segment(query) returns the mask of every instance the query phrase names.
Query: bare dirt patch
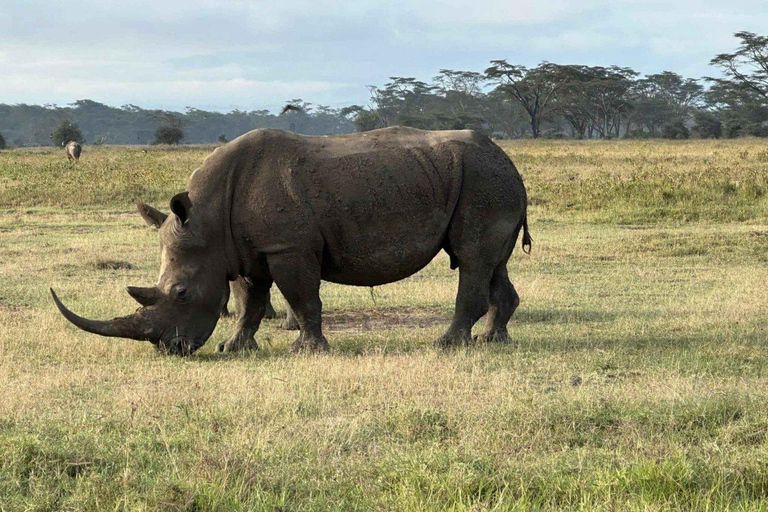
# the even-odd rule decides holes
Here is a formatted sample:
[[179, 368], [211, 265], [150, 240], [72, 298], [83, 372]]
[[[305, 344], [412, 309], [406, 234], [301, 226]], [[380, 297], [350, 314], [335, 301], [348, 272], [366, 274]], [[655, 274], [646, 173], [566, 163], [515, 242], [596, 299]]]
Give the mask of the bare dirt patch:
[[374, 330], [406, 328], [425, 328], [449, 323], [451, 316], [438, 310], [419, 308], [393, 308], [389, 309], [374, 309], [323, 313], [323, 326], [325, 330], [337, 331], [364, 332]]
[[101, 270], [130, 270], [138, 268], [133, 264], [127, 261], [117, 260], [102, 260], [94, 263], [93, 265], [96, 269]]

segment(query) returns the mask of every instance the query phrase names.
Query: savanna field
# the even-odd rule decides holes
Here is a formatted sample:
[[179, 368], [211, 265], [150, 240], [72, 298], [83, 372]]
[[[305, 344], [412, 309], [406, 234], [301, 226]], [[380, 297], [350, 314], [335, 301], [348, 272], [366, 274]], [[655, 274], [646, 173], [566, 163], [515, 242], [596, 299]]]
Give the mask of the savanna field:
[[260, 352], [220, 355], [213, 348], [232, 331], [234, 320], [223, 319], [205, 347], [189, 358], [161, 356], [146, 342], [103, 338], [77, 330], [56, 311], [47, 289], [51, 286], [74, 312], [100, 320], [130, 313], [136, 308], [124, 286], [154, 284], [159, 268], [157, 233], [143, 223], [130, 199], [137, 198], [164, 209], [212, 147], [85, 147], [80, 163], [71, 166], [58, 148], [0, 151], [0, 511], [33, 510], [630, 510], [768, 510], [768, 141], [747, 139], [722, 141], [499, 142], [522, 172], [529, 194], [533, 254], [515, 250], [508, 269], [522, 301], [508, 328], [514, 342], [442, 351], [431, 346], [450, 321], [458, 278], [443, 253], [415, 277], [372, 290], [325, 283], [321, 289], [330, 353], [293, 356], [287, 350], [297, 333], [279, 330], [279, 320], [266, 320], [257, 336]]

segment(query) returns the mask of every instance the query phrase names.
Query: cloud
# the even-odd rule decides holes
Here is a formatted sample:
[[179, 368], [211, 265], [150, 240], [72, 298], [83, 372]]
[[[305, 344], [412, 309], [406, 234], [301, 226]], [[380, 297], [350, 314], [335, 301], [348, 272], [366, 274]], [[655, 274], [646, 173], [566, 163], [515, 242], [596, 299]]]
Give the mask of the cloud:
[[629, 66], [648, 73], [671, 69], [694, 77], [713, 73], [707, 62], [713, 55], [734, 48], [733, 32], [746, 29], [761, 33], [768, 24], [768, 11], [757, 0], [735, 0], [727, 4], [714, 0], [613, 0], [583, 0], [577, 4], [563, 0], [519, 1], [477, 0], [397, 0], [381, 1], [295, 0], [291, 2], [198, 0], [192, 4], [180, 0], [117, 2], [71, 0], [64, 9], [58, 0], [30, 0], [7, 4], [0, 16], [0, 59], [4, 68], [0, 86], [0, 103], [28, 102], [65, 104], [84, 97], [116, 105], [130, 102], [142, 105], [181, 108], [187, 105], [256, 108], [280, 104], [287, 98], [299, 96], [316, 103], [335, 105], [367, 102], [366, 84], [382, 84], [391, 76], [412, 76], [428, 80], [441, 68], [483, 70], [491, 59], [503, 58], [530, 66], [544, 60], [555, 62]]

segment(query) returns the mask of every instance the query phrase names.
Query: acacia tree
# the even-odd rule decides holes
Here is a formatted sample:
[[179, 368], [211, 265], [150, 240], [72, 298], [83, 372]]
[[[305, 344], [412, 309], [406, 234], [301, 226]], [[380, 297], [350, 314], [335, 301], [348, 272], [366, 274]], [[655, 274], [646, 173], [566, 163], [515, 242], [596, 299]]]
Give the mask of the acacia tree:
[[638, 73], [629, 68], [616, 67], [560, 66], [560, 74], [566, 78], [556, 94], [554, 108], [571, 126], [573, 134], [579, 138], [596, 136], [603, 137], [620, 136], [623, 116], [631, 110], [629, 91]]
[[[742, 88], [754, 92], [768, 102], [768, 36], [760, 36], [750, 32], [742, 31], [735, 34], [742, 42], [735, 52], [719, 54], [711, 60], [710, 64], [721, 68], [726, 76]], [[707, 79], [719, 84], [727, 79], [710, 78]]]
[[742, 41], [735, 52], [720, 54], [711, 60], [710, 64], [721, 68], [726, 78], [705, 78], [713, 84], [706, 95], [707, 105], [718, 111], [723, 123], [724, 134], [731, 137], [742, 135], [768, 136], [768, 36], [759, 36], [750, 32], [738, 32], [734, 35]]
[[51, 137], [52, 144], [55, 146], [62, 146], [72, 141], [83, 144], [85, 140], [77, 124], [72, 123], [68, 120], [63, 120], [52, 134]]
[[458, 129], [471, 128], [481, 130], [488, 124], [486, 119], [489, 113], [487, 98], [482, 89], [486, 78], [483, 74], [476, 72], [441, 69], [439, 74], [432, 79], [437, 93], [442, 98], [443, 114], [447, 127]]
[[172, 112], [162, 111], [156, 111], [149, 115], [160, 122], [154, 133], [154, 144], [164, 144], [175, 145], [180, 144], [184, 137], [184, 133], [182, 129], [182, 121], [180, 117]]
[[665, 128], [674, 125], [684, 124], [690, 120], [693, 114], [701, 105], [704, 95], [704, 88], [697, 80], [684, 78], [679, 74], [667, 71], [661, 73], [649, 75], [636, 81], [632, 88], [633, 113], [628, 122], [627, 131], [630, 123], [634, 123], [638, 128], [652, 136], [661, 134]]
[[553, 109], [556, 92], [567, 81], [567, 73], [563, 73], [563, 66], [547, 62], [543, 62], [533, 69], [520, 65], [509, 64], [506, 60], [493, 60], [490, 67], [485, 70], [486, 77], [496, 85], [496, 90], [504, 93], [519, 103], [529, 116], [532, 136], [536, 139], [540, 133], [541, 122]]

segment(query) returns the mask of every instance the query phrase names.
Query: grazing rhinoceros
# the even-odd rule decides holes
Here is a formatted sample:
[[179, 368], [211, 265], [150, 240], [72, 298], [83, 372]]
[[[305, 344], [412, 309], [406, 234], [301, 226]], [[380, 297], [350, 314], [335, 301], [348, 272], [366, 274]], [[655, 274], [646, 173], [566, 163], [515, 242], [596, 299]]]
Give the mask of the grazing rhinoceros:
[[[151, 206], [148, 205], [137, 199], [135, 203], [138, 211], [148, 226], [152, 226], [159, 229], [166, 220], [168, 215]], [[245, 294], [249, 288], [249, 283], [245, 277], [238, 277], [233, 283], [231, 287], [238, 304], [247, 304]], [[298, 329], [298, 323], [289, 306], [286, 301], [287, 318], [283, 321], [282, 327], [289, 330], [294, 330]], [[269, 319], [273, 319], [277, 317], [276, 313], [271, 303], [270, 297], [268, 298], [264, 318]], [[228, 292], [223, 301], [221, 313], [220, 317], [226, 317], [230, 315], [228, 308], [229, 294]]]
[[359, 286], [375, 286], [404, 279], [426, 266], [441, 249], [448, 253], [452, 268], [459, 268], [459, 283], [454, 317], [446, 333], [435, 342], [439, 347], [470, 343], [472, 326], [488, 312], [483, 341], [507, 341], [507, 323], [520, 300], [508, 277], [506, 265], [522, 229], [524, 247], [530, 246], [526, 218], [526, 192], [521, 177], [505, 153], [488, 138], [472, 131], [424, 131], [397, 126], [363, 133], [326, 137], [307, 137], [274, 130], [254, 130], [215, 150], [189, 178], [188, 190], [173, 197], [170, 204], [172, 214], [160, 228], [161, 267], [158, 285], [147, 288], [129, 288], [129, 293], [143, 306], [131, 315], [107, 321], [86, 320], [67, 309], [51, 290], [56, 305], [66, 318], [81, 329], [102, 335], [152, 341], [160, 350], [186, 356], [203, 345], [214, 330], [229, 281], [243, 275], [250, 281], [240, 333], [223, 344], [222, 350], [241, 348], [253, 337], [265, 312], [270, 286], [275, 282], [298, 318], [300, 333], [291, 350], [329, 348], [321, 328], [320, 280]]
[[79, 161], [79, 158], [82, 151], [82, 148], [80, 144], [74, 141], [71, 141], [65, 145], [65, 152], [68, 159], [71, 163], [72, 160]]

